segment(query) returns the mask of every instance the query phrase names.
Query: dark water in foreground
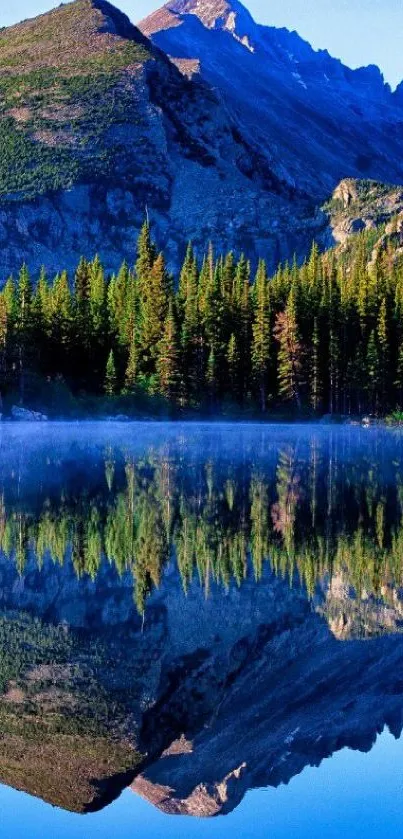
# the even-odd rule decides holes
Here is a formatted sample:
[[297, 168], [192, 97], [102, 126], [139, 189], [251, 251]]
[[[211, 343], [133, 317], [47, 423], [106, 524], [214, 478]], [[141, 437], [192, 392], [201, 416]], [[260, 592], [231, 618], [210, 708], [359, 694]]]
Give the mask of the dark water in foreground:
[[403, 756], [400, 737], [403, 725], [403, 434], [389, 430], [283, 426], [53, 424], [31, 427], [4, 424], [0, 429], [0, 828], [5, 837], [119, 837], [217, 837], [401, 836]]

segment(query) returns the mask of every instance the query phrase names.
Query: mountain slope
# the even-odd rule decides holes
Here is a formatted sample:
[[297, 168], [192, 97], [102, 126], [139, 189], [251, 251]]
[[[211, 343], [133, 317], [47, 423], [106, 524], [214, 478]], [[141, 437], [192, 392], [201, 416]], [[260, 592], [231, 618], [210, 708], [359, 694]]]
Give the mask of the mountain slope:
[[[292, 191], [273, 173], [257, 147], [245, 139], [221, 100], [204, 80], [189, 80], [129, 22], [128, 18], [104, 0], [76, 0], [45, 15], [0, 32], [0, 138], [4, 152], [0, 161], [0, 271], [3, 279], [9, 271], [18, 269], [24, 259], [36, 270], [42, 263], [50, 270], [59, 270], [61, 263], [72, 269], [82, 252], [89, 257], [99, 250], [108, 270], [116, 269], [123, 257], [133, 261], [137, 233], [148, 207], [157, 237], [175, 265], [190, 237], [197, 244], [212, 238], [216, 245], [243, 246], [252, 254], [262, 249], [273, 262], [295, 248], [300, 252], [305, 248], [306, 224], [315, 227], [311, 206], [297, 190]], [[286, 220], [281, 235], [271, 231], [280, 214]]]
[[[81, 177], [96, 172], [105, 174], [116, 150], [116, 144], [110, 143], [110, 160], [100, 142], [104, 132], [111, 126], [116, 86], [121, 72], [130, 66], [134, 75], [140, 75], [143, 65], [154, 56], [146, 41], [122, 16], [109, 17], [102, 9], [109, 11], [104, 3], [93, 4], [84, 0], [61, 8], [42, 17], [16, 26], [0, 33], [0, 88], [2, 100], [1, 136], [5, 152], [0, 163], [0, 195], [13, 198], [33, 197], [50, 189], [70, 186]], [[118, 105], [130, 107], [130, 98], [122, 96]]]
[[403, 179], [403, 99], [400, 92], [392, 93], [376, 66], [350, 70], [325, 51], [316, 52], [294, 32], [256, 24], [247, 10], [236, 0], [173, 0], [140, 24], [141, 30], [174, 59], [185, 59], [198, 69], [201, 77], [217, 88], [234, 118], [239, 120], [244, 132], [260, 149], [268, 164], [279, 178], [305, 191], [318, 202], [324, 201], [343, 177], [368, 178], [400, 184]]
[[[324, 52], [316, 52], [295, 33], [257, 25], [238, 0], [174, 0], [141, 24], [142, 32], [106, 0], [76, 0], [49, 13], [0, 32], [0, 282], [26, 262], [33, 271], [43, 265], [52, 273], [63, 267], [73, 270], [82, 254], [90, 259], [98, 251], [108, 271], [116, 270], [123, 258], [133, 263], [138, 231], [148, 210], [156, 238], [167, 255], [172, 268], [177, 268], [189, 238], [200, 252], [210, 239], [217, 250], [244, 250], [252, 260], [264, 256], [271, 270], [294, 253], [303, 258], [315, 237], [324, 248], [332, 244], [340, 232], [320, 209], [342, 178], [371, 178], [382, 182], [403, 183], [403, 96], [400, 88], [393, 95], [374, 66], [353, 72]], [[356, 220], [343, 218], [343, 231]]]

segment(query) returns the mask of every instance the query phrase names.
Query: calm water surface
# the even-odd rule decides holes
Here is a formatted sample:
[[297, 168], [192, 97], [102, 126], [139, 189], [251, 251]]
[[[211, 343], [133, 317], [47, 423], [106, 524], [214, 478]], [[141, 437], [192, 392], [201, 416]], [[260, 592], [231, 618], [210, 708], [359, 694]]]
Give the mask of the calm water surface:
[[399, 837], [403, 820], [403, 537], [403, 433], [353, 427], [89, 424], [1, 425], [0, 429], [0, 828], [2, 837], [121, 837], [219, 837]]

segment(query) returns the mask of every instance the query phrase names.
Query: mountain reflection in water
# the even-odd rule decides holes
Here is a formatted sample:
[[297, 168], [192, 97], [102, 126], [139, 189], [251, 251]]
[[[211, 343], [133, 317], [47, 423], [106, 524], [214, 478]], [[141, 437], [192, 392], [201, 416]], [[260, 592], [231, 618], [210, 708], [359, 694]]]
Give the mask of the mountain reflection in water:
[[3, 425], [0, 436], [0, 781], [68, 809], [86, 812], [104, 807], [128, 785], [167, 812], [207, 816], [232, 811], [249, 788], [279, 784], [345, 746], [368, 751], [385, 724], [400, 737], [403, 715], [403, 435], [394, 431], [285, 426], [52, 424], [29, 431], [24, 427]]

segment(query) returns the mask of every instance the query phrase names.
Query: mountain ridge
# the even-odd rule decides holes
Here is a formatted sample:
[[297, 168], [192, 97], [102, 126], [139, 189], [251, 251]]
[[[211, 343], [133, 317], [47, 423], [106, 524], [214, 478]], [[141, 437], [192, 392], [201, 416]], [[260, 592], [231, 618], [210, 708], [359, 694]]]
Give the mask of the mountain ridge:
[[[392, 92], [392, 86], [384, 80], [384, 75], [380, 67], [372, 62], [366, 65], [360, 65], [355, 68], [345, 65], [341, 59], [333, 55], [325, 48], [314, 48], [307, 39], [301, 36], [297, 30], [267, 24], [261, 24], [256, 21], [249, 10], [238, 0], [169, 0], [166, 4], [149, 15], [137, 24], [144, 30], [149, 29], [150, 35], [158, 19], [174, 25], [180, 25], [180, 17], [187, 14], [192, 14], [196, 16], [210, 29], [225, 29], [230, 32], [242, 43], [242, 38], [251, 34], [250, 30], [260, 29], [278, 33], [291, 42], [297, 42], [305, 47], [306, 53], [329, 58], [334, 62], [345, 68], [351, 73], [361, 74], [366, 71], [374, 77], [376, 76], [382, 81], [386, 88]], [[396, 87], [403, 86], [403, 79]], [[237, 31], [239, 24], [242, 28]]]
[[55, 274], [62, 263], [72, 272], [82, 255], [91, 258], [98, 251], [108, 272], [115, 272], [123, 259], [133, 263], [138, 232], [148, 211], [157, 241], [167, 254], [170, 267], [177, 269], [189, 239], [200, 254], [210, 239], [216, 250], [245, 251], [253, 263], [264, 256], [271, 270], [294, 255], [303, 260], [314, 239], [324, 248], [334, 243], [332, 228], [322, 208], [343, 178], [363, 178], [391, 184], [403, 183], [403, 97], [399, 90], [393, 95], [377, 69], [349, 70], [325, 51], [317, 52], [296, 33], [258, 25], [240, 2], [184, 0], [169, 3], [137, 27], [107, 0], [75, 0], [48, 13], [0, 31], [0, 137], [3, 153], [0, 163], [0, 269], [2, 282], [25, 261], [35, 273], [42, 265]]
[[243, 128], [263, 146], [268, 161], [280, 178], [305, 190], [319, 202], [325, 199], [343, 177], [368, 177], [381, 181], [402, 183], [403, 171], [400, 159], [403, 140], [403, 113], [401, 95], [392, 94], [379, 69], [373, 65], [355, 70], [345, 67], [339, 59], [332, 58], [327, 51], [316, 51], [294, 31], [258, 25], [240, 2], [223, 0], [212, 4], [198, 0], [173, 0], [139, 24], [140, 28], [169, 55], [176, 59], [196, 59], [199, 63], [202, 77], [220, 91], [232, 114], [242, 114]]

